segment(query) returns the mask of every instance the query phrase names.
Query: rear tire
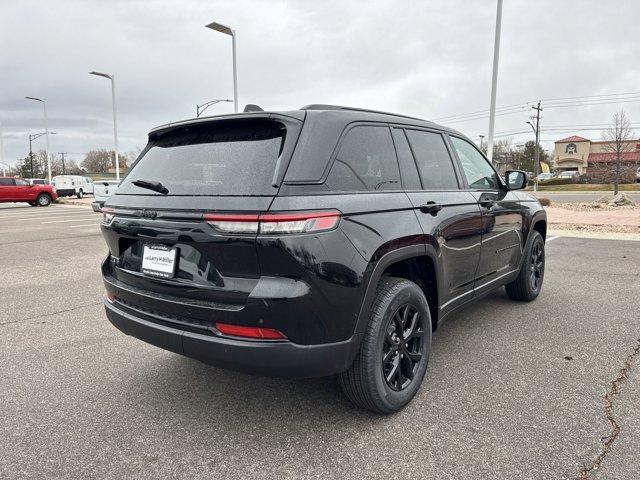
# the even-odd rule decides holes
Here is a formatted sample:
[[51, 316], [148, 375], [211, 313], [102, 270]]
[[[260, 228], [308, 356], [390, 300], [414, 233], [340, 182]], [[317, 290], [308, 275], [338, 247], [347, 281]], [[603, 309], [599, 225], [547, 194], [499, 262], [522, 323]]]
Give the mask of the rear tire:
[[45, 193], [41, 193], [37, 198], [36, 202], [38, 206], [42, 206], [45, 207], [50, 205], [52, 201], [52, 197]]
[[76, 194], [76, 195], [78, 199], [82, 199], [83, 198], [83, 194], [84, 194], [82, 189], [80, 189]]
[[539, 232], [534, 230], [531, 234], [525, 250], [522, 265], [517, 278], [512, 282], [505, 285], [506, 294], [513, 300], [520, 301], [531, 301], [537, 298], [541, 290], [544, 276], [545, 262], [545, 245], [543, 237]]
[[431, 343], [432, 323], [428, 304], [424, 294], [418, 285], [405, 279], [384, 276], [379, 283], [359, 352], [350, 368], [339, 375], [338, 380], [343, 391], [349, 400], [357, 406], [377, 413], [386, 414], [397, 412], [410, 402], [420, 387], [427, 367]]

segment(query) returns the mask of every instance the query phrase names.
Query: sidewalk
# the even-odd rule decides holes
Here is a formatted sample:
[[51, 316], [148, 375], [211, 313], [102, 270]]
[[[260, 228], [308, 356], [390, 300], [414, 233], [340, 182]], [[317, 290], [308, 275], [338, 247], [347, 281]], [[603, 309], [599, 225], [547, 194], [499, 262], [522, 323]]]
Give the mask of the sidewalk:
[[57, 201], [61, 204], [70, 205], [74, 205], [83, 206], [91, 208], [91, 204], [95, 201], [93, 196], [86, 196], [81, 199], [74, 197], [60, 197]]
[[551, 206], [544, 208], [547, 212], [549, 224], [571, 224], [594, 225], [614, 225], [635, 226], [640, 228], [640, 209], [627, 209], [594, 211], [578, 211]]

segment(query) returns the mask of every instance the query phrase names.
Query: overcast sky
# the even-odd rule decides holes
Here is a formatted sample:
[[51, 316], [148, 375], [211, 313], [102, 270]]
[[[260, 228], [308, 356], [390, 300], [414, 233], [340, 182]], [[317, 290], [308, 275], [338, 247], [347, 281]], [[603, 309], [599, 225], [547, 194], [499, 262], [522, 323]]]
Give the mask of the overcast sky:
[[[232, 98], [231, 38], [203, 27], [214, 20], [237, 29], [240, 106], [253, 102], [267, 109], [294, 109], [310, 103], [329, 103], [391, 111], [434, 120], [453, 115], [487, 110], [489, 106], [496, 1], [317, 1], [214, 1], [210, 0], [142, 1], [20, 1], [0, 0], [0, 119], [4, 130], [4, 160], [11, 163], [28, 152], [28, 134], [44, 130], [41, 104], [22, 99], [27, 95], [46, 98], [48, 111], [52, 153], [67, 152], [79, 161], [90, 148], [112, 148], [111, 92], [108, 80], [88, 75], [92, 69], [116, 74], [119, 136], [122, 152], [144, 147], [148, 130], [159, 124], [195, 116], [195, 105], [213, 98]], [[601, 0], [505, 0], [497, 100], [498, 108], [543, 99], [543, 127], [563, 126], [541, 133], [546, 143], [575, 133], [597, 140], [614, 112], [624, 107], [633, 124], [640, 127], [640, 94], [591, 98], [608, 100], [597, 105], [579, 105], [551, 99], [640, 92], [640, 0], [605, 2]], [[505, 110], [496, 118], [496, 132], [527, 132], [528, 106]], [[488, 119], [482, 114], [470, 121], [442, 121], [475, 139], [488, 130]], [[529, 132], [507, 135], [516, 144], [532, 138]], [[218, 104], [209, 113], [232, 112], [233, 104]], [[33, 148], [45, 148], [41, 137]]]

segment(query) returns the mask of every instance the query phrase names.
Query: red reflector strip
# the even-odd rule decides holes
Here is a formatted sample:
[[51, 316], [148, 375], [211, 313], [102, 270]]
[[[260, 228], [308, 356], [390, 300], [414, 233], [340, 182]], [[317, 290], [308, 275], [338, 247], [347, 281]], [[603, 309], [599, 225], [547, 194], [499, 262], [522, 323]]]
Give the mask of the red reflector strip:
[[277, 330], [269, 328], [241, 326], [221, 323], [215, 323], [215, 327], [221, 334], [255, 339], [278, 340], [287, 339], [282, 333]]
[[113, 293], [109, 292], [106, 292], [105, 295], [106, 300], [110, 303], [114, 303], [116, 299], [116, 297]]

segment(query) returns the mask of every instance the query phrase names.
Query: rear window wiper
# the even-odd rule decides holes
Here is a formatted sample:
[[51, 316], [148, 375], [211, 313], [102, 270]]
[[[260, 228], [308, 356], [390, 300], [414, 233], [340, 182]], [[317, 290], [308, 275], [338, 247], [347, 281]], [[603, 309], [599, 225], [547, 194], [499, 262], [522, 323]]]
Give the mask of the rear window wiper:
[[149, 189], [160, 193], [165, 195], [169, 193], [169, 190], [159, 182], [146, 180], [143, 179], [133, 180], [132, 184], [139, 187]]

